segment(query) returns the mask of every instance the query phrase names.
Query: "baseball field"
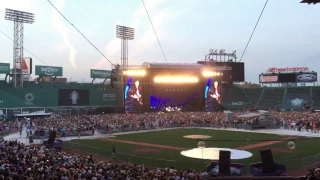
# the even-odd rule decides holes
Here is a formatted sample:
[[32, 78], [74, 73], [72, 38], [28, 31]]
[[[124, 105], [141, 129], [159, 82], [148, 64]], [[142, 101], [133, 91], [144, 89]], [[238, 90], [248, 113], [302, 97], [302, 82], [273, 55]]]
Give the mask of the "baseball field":
[[[249, 132], [230, 131], [226, 130], [198, 129], [179, 129], [158, 131], [140, 132], [134, 134], [118, 135], [115, 137], [106, 137], [102, 139], [94, 139], [86, 140], [81, 138], [64, 143], [64, 148], [71, 151], [75, 150], [84, 153], [90, 153], [103, 157], [110, 158], [113, 144], [116, 148], [117, 159], [126, 162], [141, 164], [152, 167], [169, 167], [173, 166], [178, 169], [187, 169], [204, 170], [205, 166], [211, 161], [205, 160], [194, 159], [182, 156], [180, 152], [184, 150], [195, 148], [200, 140], [188, 139], [184, 138], [185, 135], [206, 135], [212, 138], [205, 140], [206, 147], [210, 147], [229, 148], [245, 150], [251, 152], [253, 156], [247, 159], [232, 161], [232, 163], [241, 163], [246, 165], [248, 170], [250, 163], [261, 162], [259, 150], [264, 149], [272, 149], [275, 161], [286, 165], [288, 169], [294, 169], [320, 162], [320, 139], [316, 138], [279, 136], [280, 135]], [[289, 140], [295, 142], [295, 149], [291, 151], [288, 147]]]

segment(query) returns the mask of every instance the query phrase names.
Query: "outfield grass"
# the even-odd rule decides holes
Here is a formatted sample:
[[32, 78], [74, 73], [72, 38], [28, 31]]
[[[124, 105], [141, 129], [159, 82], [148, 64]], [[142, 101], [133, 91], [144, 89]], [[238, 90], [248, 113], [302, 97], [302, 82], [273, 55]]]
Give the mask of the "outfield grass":
[[[206, 143], [207, 148], [208, 147], [235, 148], [251, 144], [255, 144], [269, 140], [278, 140], [286, 137], [269, 134], [242, 132], [219, 130], [189, 129], [177, 129], [173, 130], [157, 131], [141, 133], [122, 135], [117, 136], [116, 139], [164, 145], [189, 148], [196, 148], [199, 140], [192, 140], [183, 138], [182, 136], [196, 134], [213, 136]], [[63, 146], [70, 148], [74, 148], [84, 152], [88, 152], [107, 156], [111, 156], [111, 147], [113, 144], [117, 148], [118, 158], [124, 161], [156, 167], [166, 167], [173, 166], [179, 169], [189, 169], [203, 170], [209, 161], [193, 159], [182, 156], [179, 151], [166, 149], [162, 149], [162, 151], [158, 153], [143, 154], [132, 152], [138, 148], [151, 148], [149, 147], [142, 147], [138, 145], [134, 145], [122, 143], [105, 141], [97, 139], [95, 140], [75, 140], [70, 143], [66, 142]], [[296, 140], [296, 149], [292, 152], [289, 153], [273, 152], [275, 161], [285, 163], [290, 168], [300, 167], [302, 165], [301, 158], [314, 155], [320, 152], [319, 139], [302, 139], [300, 140]], [[248, 168], [250, 163], [259, 162], [260, 160], [259, 148], [257, 148], [248, 150], [254, 155], [250, 158], [242, 160], [232, 161], [233, 162], [246, 164]], [[273, 145], [262, 147], [279, 148], [287, 148], [287, 142], [282, 142]]]

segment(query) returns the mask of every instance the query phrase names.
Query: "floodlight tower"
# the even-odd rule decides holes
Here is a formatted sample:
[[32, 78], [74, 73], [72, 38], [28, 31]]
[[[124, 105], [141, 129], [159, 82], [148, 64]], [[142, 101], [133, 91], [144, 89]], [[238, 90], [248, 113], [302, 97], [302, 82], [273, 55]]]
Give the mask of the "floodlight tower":
[[127, 27], [125, 26], [117, 25], [116, 28], [116, 37], [121, 39], [121, 69], [127, 69], [128, 67], [128, 40], [133, 40], [134, 38], [135, 33], [134, 28]]
[[13, 85], [15, 88], [19, 88], [23, 87], [23, 57], [24, 57], [23, 53], [24, 49], [23, 42], [23, 37], [24, 23], [32, 24], [34, 21], [34, 14], [26, 12], [10, 9], [5, 9], [5, 20], [9, 20], [14, 22], [14, 36], [13, 57], [13, 73], [12, 71], [13, 77]]

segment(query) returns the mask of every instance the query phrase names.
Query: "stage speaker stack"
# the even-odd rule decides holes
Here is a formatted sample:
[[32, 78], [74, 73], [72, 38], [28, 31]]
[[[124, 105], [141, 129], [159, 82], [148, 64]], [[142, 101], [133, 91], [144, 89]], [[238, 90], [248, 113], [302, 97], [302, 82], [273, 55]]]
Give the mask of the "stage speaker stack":
[[275, 164], [273, 158], [272, 152], [271, 149], [266, 149], [268, 150], [261, 150], [260, 153], [261, 159], [262, 161], [263, 173], [271, 173], [275, 171]]
[[231, 156], [231, 152], [229, 151], [219, 151], [219, 174], [222, 176], [229, 176], [230, 174], [230, 166], [231, 162], [230, 161], [231, 157], [229, 156]]
[[54, 142], [56, 138], [56, 131], [51, 131], [49, 135], [48, 143], [49, 145], [53, 145]]

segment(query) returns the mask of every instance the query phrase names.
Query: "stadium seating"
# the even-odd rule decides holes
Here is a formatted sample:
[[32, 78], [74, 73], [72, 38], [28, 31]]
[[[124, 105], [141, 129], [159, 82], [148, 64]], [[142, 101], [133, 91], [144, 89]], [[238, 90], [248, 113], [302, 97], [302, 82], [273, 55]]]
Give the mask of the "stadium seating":
[[41, 88], [40, 87], [36, 82], [32, 81], [25, 81], [24, 84], [24, 88], [37, 89]]
[[310, 87], [287, 87], [287, 93], [285, 94], [290, 95], [311, 95]]
[[243, 88], [238, 87], [234, 86], [230, 86], [224, 85], [226, 86], [222, 86], [222, 98], [224, 102], [248, 102], [248, 99], [247, 99], [243, 90]]
[[319, 109], [320, 107], [320, 87], [314, 87], [310, 88], [312, 89], [312, 96], [313, 106], [315, 109]]
[[263, 89], [262, 96], [258, 105], [258, 109], [267, 110], [270, 108], [274, 108], [277, 104], [281, 105], [283, 101], [285, 93], [285, 88], [273, 87], [267, 87]]
[[263, 88], [243, 88], [244, 91], [249, 101], [254, 102], [258, 102], [261, 96], [261, 95]]

